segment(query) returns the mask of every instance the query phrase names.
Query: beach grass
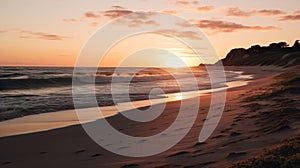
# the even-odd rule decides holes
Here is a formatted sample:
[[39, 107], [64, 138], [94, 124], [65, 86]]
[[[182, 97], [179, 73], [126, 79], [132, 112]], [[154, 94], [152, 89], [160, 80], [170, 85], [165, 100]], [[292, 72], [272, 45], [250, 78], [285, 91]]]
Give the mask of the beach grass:
[[229, 167], [232, 168], [283, 168], [298, 168], [300, 164], [300, 136], [295, 136], [297, 137], [290, 138], [277, 145], [274, 147], [265, 150], [264, 153], [258, 156], [250, 158], [246, 160], [238, 162]]

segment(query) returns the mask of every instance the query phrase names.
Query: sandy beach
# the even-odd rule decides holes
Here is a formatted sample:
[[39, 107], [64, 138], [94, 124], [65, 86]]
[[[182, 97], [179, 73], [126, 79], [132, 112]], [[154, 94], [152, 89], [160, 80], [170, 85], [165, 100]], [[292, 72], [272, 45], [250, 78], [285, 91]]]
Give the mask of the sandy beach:
[[300, 20], [300, 1], [292, 0], [281, 1], [267, 0], [220, 1], [216, 0], [205, 1], [195, 0], [133, 0], [95, 1], [49, 0], [44, 1], [32, 0], [24, 1], [10, 0], [1, 2], [0, 44], [0, 168], [300, 168], [300, 38], [299, 34]]
[[[299, 127], [296, 120], [292, 120], [287, 124], [280, 123], [279, 116], [274, 120], [278, 125], [272, 123], [274, 127], [268, 127], [268, 122], [262, 122], [268, 118], [261, 119], [261, 116], [267, 116], [259, 106], [264, 104], [268, 111], [276, 110], [276, 105], [272, 105], [273, 102], [264, 99], [247, 101], [249, 99], [266, 92], [270, 85], [276, 83], [277, 77], [281, 72], [286, 71], [281, 68], [271, 67], [226, 67], [227, 70], [243, 71], [247, 74], [254, 75], [254, 78], [247, 84], [249, 85], [232, 88], [227, 91], [227, 99], [225, 109], [219, 125], [209, 139], [203, 143], [198, 143], [198, 137], [210, 104], [210, 94], [204, 95], [200, 97], [200, 105], [197, 118], [192, 128], [184, 139], [174, 147], [158, 155], [147, 157], [135, 158], [120, 156], [107, 151], [91, 140], [82, 128], [81, 125], [77, 125], [41, 132], [5, 137], [0, 138], [0, 153], [1, 167], [107, 167], [225, 167], [235, 162], [261, 153], [264, 148], [274, 145], [287, 138], [299, 134]], [[177, 116], [178, 109], [180, 105], [180, 101], [174, 101], [168, 103], [162, 115], [150, 122], [140, 123], [128, 120], [121, 115], [116, 115], [108, 118], [109, 123], [122, 132], [130, 135], [141, 136], [147, 136], [156, 134], [167, 128]], [[193, 98], [188, 100], [190, 107], [195, 103]], [[166, 135], [165, 139], [172, 138]]]

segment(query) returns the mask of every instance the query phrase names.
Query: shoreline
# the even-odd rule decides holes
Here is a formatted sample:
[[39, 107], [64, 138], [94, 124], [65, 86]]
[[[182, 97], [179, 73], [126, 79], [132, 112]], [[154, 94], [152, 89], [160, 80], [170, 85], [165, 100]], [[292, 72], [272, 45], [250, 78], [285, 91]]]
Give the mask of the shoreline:
[[[262, 69], [244, 67], [248, 70], [245, 74], [252, 73], [256, 76], [248, 85], [232, 88], [227, 90], [227, 100], [222, 118], [218, 126], [214, 132], [205, 143], [198, 143], [198, 136], [210, 105], [210, 93], [200, 97], [200, 106], [198, 116], [192, 128], [182, 141], [170, 149], [160, 154], [148, 157], [138, 158], [132, 158], [116, 155], [104, 149], [98, 145], [86, 134], [81, 125], [75, 125], [47, 131], [28, 134], [5, 137], [0, 138], [0, 146], [3, 151], [0, 155], [2, 162], [10, 162], [7, 167], [25, 167], [30, 166], [36, 167], [43, 166], [47, 168], [53, 167], [57, 165], [61, 167], [127, 167], [157, 167], [192, 166], [194, 165], [204, 167], [225, 167], [234, 162], [260, 153], [263, 148], [276, 144], [285, 138], [297, 134], [291, 130], [284, 130], [270, 134], [265, 134], [259, 131], [261, 127], [253, 123], [255, 121], [244, 107], [248, 103], [241, 101], [250, 94], [255, 94], [259, 88], [268, 87], [271, 81], [275, 81], [274, 77], [283, 71], [270, 68]], [[114, 127], [126, 134], [145, 137], [162, 131], [167, 128], [176, 116], [181, 101], [174, 101], [168, 103], [161, 117], [157, 118], [152, 122], [140, 124], [131, 121], [125, 120], [122, 115], [117, 115], [107, 118]], [[164, 137], [166, 142], [173, 137], [166, 135]], [[193, 99], [189, 99], [190, 106], [193, 106]]]
[[[236, 81], [231, 81], [226, 83], [227, 87], [222, 87], [214, 89], [207, 89], [194, 91], [190, 91], [174, 93], [170, 93], [158, 96], [166, 97], [149, 100], [144, 100], [129, 102], [124, 102], [117, 104], [119, 105], [112, 106], [94, 107], [84, 108], [88, 114], [87, 113], [87, 118], [82, 121], [78, 121], [78, 118], [75, 109], [65, 110], [53, 112], [41, 113], [3, 121], [0, 122], [0, 138], [3, 137], [18, 135], [22, 135], [31, 133], [35, 133], [57, 129], [75, 125], [79, 125], [85, 123], [92, 122], [102, 118], [95, 114], [91, 111], [101, 111], [105, 117], [104, 118], [110, 117], [118, 114], [124, 112], [132, 110], [135, 108], [139, 108], [148, 107], [152, 105], [188, 99], [191, 99], [195, 97], [201, 96], [226, 89], [230, 89], [246, 85], [252, 80], [252, 76], [241, 71], [234, 71], [240, 75], [236, 78], [241, 78]], [[118, 106], [122, 106], [122, 110], [120, 112]], [[131, 103], [132, 103], [134, 107], [131, 107]]]

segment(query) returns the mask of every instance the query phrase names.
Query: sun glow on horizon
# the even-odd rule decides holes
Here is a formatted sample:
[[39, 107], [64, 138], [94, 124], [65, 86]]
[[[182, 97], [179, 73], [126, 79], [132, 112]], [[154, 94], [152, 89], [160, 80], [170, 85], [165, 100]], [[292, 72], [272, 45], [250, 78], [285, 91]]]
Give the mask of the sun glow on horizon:
[[111, 47], [107, 54], [103, 58], [98, 66], [105, 67], [162, 67], [176, 68], [189, 67], [194, 66], [199, 64], [200, 58], [192, 56], [190, 49], [182, 43], [176, 39], [156, 34], [140, 34], [142, 35], [133, 36], [122, 40], [115, 45]]

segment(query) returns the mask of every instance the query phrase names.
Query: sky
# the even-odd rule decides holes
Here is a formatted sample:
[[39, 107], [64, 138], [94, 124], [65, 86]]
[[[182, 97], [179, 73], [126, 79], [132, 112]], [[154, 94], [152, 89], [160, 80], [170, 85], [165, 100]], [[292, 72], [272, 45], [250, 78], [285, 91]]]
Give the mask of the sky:
[[[78, 65], [79, 56], [86, 58], [84, 65], [88, 66], [96, 63], [101, 66], [171, 66], [176, 67], [197, 65], [202, 62], [211, 63], [217, 59], [206, 59], [213, 57], [224, 58], [232, 48], [248, 48], [254, 44], [265, 45], [274, 42], [285, 41], [291, 45], [299, 38], [300, 16], [300, 1], [296, 0], [275, 1], [271, 0], [186, 0], [100, 0], [89, 1], [68, 0], [2, 0], [0, 7], [1, 14], [0, 19], [0, 66], [73, 66]], [[92, 53], [88, 56], [82, 54], [93, 37], [99, 31], [103, 32], [97, 40], [99, 46], [93, 46], [106, 52], [102, 59], [93, 59], [99, 55]], [[155, 30], [156, 33], [148, 33], [129, 36], [124, 39], [115, 40], [114, 37], [126, 31], [130, 32], [147, 30]], [[115, 41], [114, 46], [104, 48], [107, 41]], [[183, 44], [183, 42], [192, 44], [192, 49]], [[102, 31], [107, 25], [111, 26], [106, 32]], [[161, 15], [171, 15], [162, 20]], [[179, 25], [178, 20], [184, 20]]]

